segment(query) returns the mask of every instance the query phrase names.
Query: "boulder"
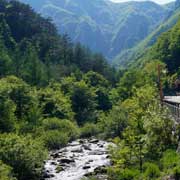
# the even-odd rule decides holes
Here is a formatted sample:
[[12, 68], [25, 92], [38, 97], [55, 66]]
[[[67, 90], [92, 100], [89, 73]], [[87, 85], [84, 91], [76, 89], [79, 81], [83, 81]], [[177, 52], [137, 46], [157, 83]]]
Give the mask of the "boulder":
[[83, 169], [90, 169], [92, 167], [90, 166], [84, 166]]
[[96, 144], [100, 141], [98, 139], [93, 139], [88, 142]]
[[94, 152], [89, 152], [89, 155], [102, 155], [106, 153], [103, 151], [92, 151]]
[[90, 144], [89, 146], [87, 145], [82, 145], [82, 147], [86, 150], [92, 151], [91, 150], [93, 149], [90, 148]]
[[73, 159], [64, 158], [60, 159], [57, 161], [63, 164], [65, 164], [68, 163], [66, 164], [73, 163], [76, 161], [74, 159]]
[[76, 153], [82, 153], [83, 151], [82, 147], [76, 147], [78, 148], [73, 148], [71, 151], [71, 152]]
[[48, 172], [44, 172], [42, 179], [47, 179], [52, 178], [56, 175], [51, 174]]

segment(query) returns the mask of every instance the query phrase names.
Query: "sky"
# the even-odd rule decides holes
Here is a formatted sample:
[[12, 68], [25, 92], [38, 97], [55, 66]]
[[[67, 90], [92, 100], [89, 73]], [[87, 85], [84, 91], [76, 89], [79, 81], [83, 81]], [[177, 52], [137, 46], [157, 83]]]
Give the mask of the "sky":
[[[151, 0], [159, 4], [165, 4], [173, 1], [174, 0]], [[112, 0], [110, 1], [117, 2], [125, 2], [130, 0]], [[138, 1], [145, 1], [143, 0], [135, 0]]]

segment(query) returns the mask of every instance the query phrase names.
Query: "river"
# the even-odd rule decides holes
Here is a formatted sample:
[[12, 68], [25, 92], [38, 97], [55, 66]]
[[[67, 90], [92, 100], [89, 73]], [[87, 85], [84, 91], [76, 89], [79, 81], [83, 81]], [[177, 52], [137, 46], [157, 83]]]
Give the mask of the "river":
[[[50, 157], [48, 161], [46, 162], [45, 167], [45, 174], [44, 179], [49, 180], [81, 180], [82, 178], [87, 176], [93, 172], [101, 168], [99, 167], [104, 167], [110, 165], [110, 160], [109, 158], [107, 149], [109, 145], [109, 143], [107, 142], [95, 139], [90, 139], [92, 140], [79, 140], [72, 142], [67, 145], [67, 147], [61, 149], [50, 153]], [[99, 178], [104, 180], [107, 178], [106, 177], [102, 175], [98, 175], [103, 177]]]

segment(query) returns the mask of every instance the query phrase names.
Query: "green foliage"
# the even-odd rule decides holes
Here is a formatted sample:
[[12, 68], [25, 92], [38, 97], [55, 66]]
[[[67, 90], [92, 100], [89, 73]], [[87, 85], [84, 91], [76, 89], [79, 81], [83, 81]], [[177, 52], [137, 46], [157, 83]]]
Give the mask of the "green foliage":
[[161, 162], [163, 169], [163, 170], [166, 174], [170, 174], [174, 176], [175, 179], [179, 179], [180, 177], [180, 155], [176, 152], [175, 151], [175, 150], [170, 149], [168, 150], [163, 153], [163, 158], [162, 156]]
[[[113, 165], [109, 172], [110, 179], [116, 180], [121, 178], [128, 179], [156, 179], [168, 173], [165, 169], [163, 169], [164, 173], [160, 173], [159, 165], [161, 160], [162, 154], [169, 148], [175, 148], [177, 145], [177, 141], [176, 137], [172, 135], [173, 129], [173, 121], [169, 115], [169, 111], [161, 108], [157, 100], [155, 99], [156, 95], [156, 88], [151, 85], [143, 84], [138, 88], [134, 88], [133, 96], [121, 103], [121, 112], [127, 113], [126, 118], [126, 127], [122, 131], [122, 133], [118, 135], [121, 139], [118, 141], [116, 141], [117, 147], [112, 149], [111, 153], [112, 157]], [[176, 172], [176, 176], [178, 176], [178, 167], [176, 168], [170, 168], [172, 172]], [[132, 174], [135, 172], [140, 172], [136, 174], [138, 175]], [[146, 163], [151, 162], [154, 160], [155, 163]], [[108, 120], [104, 121], [108, 123]], [[125, 169], [129, 169], [124, 172]], [[117, 112], [113, 114], [117, 114]]]
[[17, 179], [13, 177], [12, 174], [12, 168], [9, 166], [8, 166], [1, 161], [0, 162], [0, 179], [3, 180], [15, 180]]
[[31, 91], [30, 86], [20, 79], [14, 76], [8, 76], [5, 78], [0, 79], [0, 92], [1, 96], [3, 96], [13, 101], [16, 106], [15, 113], [18, 120], [22, 119], [22, 117], [27, 115], [27, 113], [33, 102], [34, 98], [31, 94]]
[[16, 178], [20, 180], [31, 179], [38, 179], [41, 173], [41, 171], [43, 167], [43, 162], [46, 157], [47, 154], [45, 149], [41, 142], [34, 140], [33, 141], [31, 137], [22, 137], [15, 134], [1, 134], [0, 137], [0, 148], [1, 146], [0, 153], [0, 159], [5, 163], [13, 168], [13, 172]]
[[91, 86], [96, 87], [101, 87], [110, 88], [110, 84], [109, 83], [102, 75], [92, 71], [90, 71], [83, 76], [85, 77], [83, 77], [85, 82]]
[[96, 107], [100, 110], [106, 111], [112, 108], [112, 103], [109, 96], [109, 91], [111, 87], [110, 82], [101, 75], [95, 72], [91, 71], [87, 73], [83, 76], [84, 81], [90, 86], [88, 87], [94, 87], [96, 95], [96, 99], [98, 107]]
[[180, 24], [179, 20], [178, 22], [172, 29], [167, 32], [162, 34], [160, 38], [159, 38], [157, 42], [152, 49], [152, 52], [156, 58], [160, 59], [162, 61], [167, 64], [168, 70], [171, 72], [175, 72], [180, 65], [178, 59], [179, 55], [179, 51], [180, 47], [179, 44], [180, 38], [179, 40], [180, 33], [179, 28]]
[[130, 169], [126, 168], [124, 169], [120, 169], [114, 168], [116, 169], [110, 168], [109, 171], [109, 173], [111, 180], [118, 180], [116, 179], [121, 180], [134, 180], [138, 179], [139, 175], [140, 174], [138, 170], [134, 169]]
[[62, 93], [59, 89], [56, 89], [49, 87], [41, 89], [38, 93], [39, 95], [40, 104], [42, 108], [43, 114], [46, 117], [56, 117], [62, 119], [68, 119], [72, 120], [74, 115], [74, 114], [71, 108], [71, 103], [69, 98]]
[[5, 48], [2, 42], [1, 41], [1, 34], [0, 37], [0, 77], [2, 77], [10, 74], [12, 67], [11, 69], [12, 64], [12, 60], [9, 56], [6, 50], [5, 49]]
[[63, 120], [55, 118], [49, 118], [44, 120], [43, 121], [43, 127], [45, 131], [45, 132], [51, 130], [58, 130], [60, 132], [64, 132], [62, 133], [67, 134], [67, 137], [71, 140], [73, 140], [79, 136], [79, 131], [77, 125], [75, 123], [68, 120]]
[[[159, 105], [154, 104], [153, 108], [150, 104], [150, 106], [147, 110], [147, 114], [144, 117], [144, 127], [146, 130], [146, 135], [148, 139], [147, 144], [149, 151], [151, 159], [155, 158], [155, 159], [162, 155], [162, 152], [167, 149], [169, 148], [173, 148], [177, 145], [177, 141], [175, 137], [174, 138], [172, 134], [173, 128], [173, 121], [168, 115], [168, 111], [163, 111], [159, 106]], [[157, 146], [158, 143], [158, 148]]]
[[118, 105], [113, 106], [113, 107], [110, 111], [106, 113], [102, 113], [100, 117], [98, 122], [101, 132], [105, 134], [103, 135], [106, 137], [112, 137], [112, 138], [117, 136], [122, 137], [123, 130], [127, 127], [127, 114], [125, 110], [122, 106], [117, 104]]
[[52, 130], [48, 131], [44, 132], [44, 133], [41, 138], [45, 145], [49, 150], [58, 149], [64, 147], [66, 144], [67, 146], [67, 144], [70, 139], [66, 133], [58, 131], [59, 130]]
[[43, 133], [40, 138], [45, 144], [48, 149], [58, 149], [63, 147], [71, 140], [73, 140], [79, 137], [79, 131], [77, 125], [73, 122], [72, 121], [55, 118], [46, 118], [48, 119], [44, 119], [42, 123], [42, 126], [44, 130], [42, 133]]
[[7, 99], [3, 98], [5, 97], [1, 97], [0, 100], [0, 131], [1, 133], [6, 132], [10, 132], [14, 130], [15, 128], [15, 119], [16, 121], [15, 113], [16, 107], [14, 103], [11, 100]]
[[99, 130], [96, 124], [92, 123], [88, 123], [84, 124], [84, 125], [81, 129], [81, 137], [84, 138], [88, 138], [94, 136], [96, 136], [99, 132]]
[[117, 88], [119, 95], [122, 100], [126, 99], [131, 96], [133, 95], [135, 88], [140, 88], [140, 87], [145, 85], [148, 84], [153, 84], [150, 79], [149, 76], [142, 71], [136, 70], [133, 69], [133, 70], [130, 69], [129, 71], [125, 72], [124, 76], [121, 78]]
[[146, 179], [156, 179], [160, 176], [160, 172], [159, 168], [156, 164], [150, 163], [145, 163], [143, 166], [144, 171], [144, 175]]
[[71, 95], [72, 106], [73, 110], [76, 114], [75, 113], [75, 117], [77, 121], [80, 125], [87, 121], [95, 121], [97, 117], [96, 113], [96, 109], [97, 103], [96, 105], [95, 98], [96, 96], [92, 88], [91, 90], [84, 81], [80, 81], [80, 82], [75, 83], [74, 88]]

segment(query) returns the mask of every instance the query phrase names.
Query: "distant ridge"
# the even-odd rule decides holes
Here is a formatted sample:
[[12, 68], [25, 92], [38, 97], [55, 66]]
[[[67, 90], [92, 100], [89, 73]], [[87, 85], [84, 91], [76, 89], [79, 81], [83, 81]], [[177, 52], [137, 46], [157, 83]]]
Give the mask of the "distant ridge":
[[142, 2], [138, 2], [114, 3], [108, 0], [41, 0], [21, 0], [21, 1], [29, 4], [37, 11], [42, 14], [46, 17], [51, 17], [56, 25], [60, 33], [67, 33], [71, 37], [74, 42], [80, 42], [86, 46], [90, 47], [94, 51], [103, 53], [110, 61], [121, 52], [127, 49], [131, 48], [135, 46], [141, 41], [145, 38], [162, 22], [172, 8], [166, 6], [162, 6], [150, 1]]

